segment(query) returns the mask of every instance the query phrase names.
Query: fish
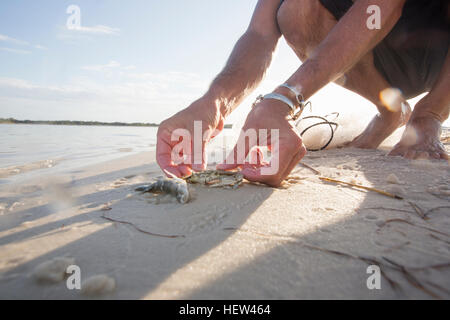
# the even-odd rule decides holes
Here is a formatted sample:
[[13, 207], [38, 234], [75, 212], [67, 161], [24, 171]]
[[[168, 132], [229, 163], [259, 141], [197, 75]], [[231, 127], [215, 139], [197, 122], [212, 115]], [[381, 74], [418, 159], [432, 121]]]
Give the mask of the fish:
[[201, 172], [195, 172], [191, 175], [182, 179], [177, 177], [169, 172], [165, 171], [165, 172], [168, 177], [161, 177], [155, 182], [151, 184], [143, 185], [135, 189], [135, 191], [143, 193], [163, 193], [175, 196], [178, 202], [182, 204], [189, 202], [191, 198], [188, 187], [188, 183], [193, 184], [201, 184], [213, 188], [228, 188], [237, 189], [242, 183], [244, 178], [241, 172], [237, 171], [208, 170]]
[[152, 193], [163, 193], [173, 195], [177, 200], [181, 204], [187, 204], [190, 200], [190, 195], [188, 187], [186, 181], [182, 179], [176, 177], [171, 174], [172, 178], [161, 177], [155, 182], [151, 184], [141, 186], [135, 189], [135, 191], [143, 193], [151, 192]]

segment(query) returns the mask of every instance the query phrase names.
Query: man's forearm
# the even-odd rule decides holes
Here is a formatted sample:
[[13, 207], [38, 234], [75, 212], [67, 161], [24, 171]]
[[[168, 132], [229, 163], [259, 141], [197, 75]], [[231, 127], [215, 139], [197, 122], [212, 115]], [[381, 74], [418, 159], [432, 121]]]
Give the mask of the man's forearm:
[[[337, 24], [327, 37], [316, 49], [311, 56], [293, 75], [287, 82], [296, 87], [303, 93], [305, 99], [307, 99], [324, 86], [340, 77], [355, 65], [358, 61], [378, 44], [389, 32], [394, 26], [400, 17], [403, 5], [406, 0], [394, 0], [390, 1], [376, 0], [358, 0], [341, 20]], [[381, 29], [375, 30], [369, 30], [367, 27], [367, 20], [369, 16], [366, 9], [373, 4], [378, 5], [381, 10]]]
[[274, 36], [266, 37], [252, 31], [247, 31], [237, 42], [225, 67], [212, 83], [206, 95], [218, 101], [220, 106], [222, 115], [225, 117], [233, 111], [240, 102], [256, 88], [263, 78], [265, 73], [271, 62], [273, 54], [279, 38]]

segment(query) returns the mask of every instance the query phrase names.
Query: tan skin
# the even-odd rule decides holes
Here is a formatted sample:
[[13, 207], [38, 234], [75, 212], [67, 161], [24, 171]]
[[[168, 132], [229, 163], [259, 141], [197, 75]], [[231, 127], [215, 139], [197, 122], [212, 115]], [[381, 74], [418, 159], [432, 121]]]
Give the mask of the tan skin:
[[[171, 141], [171, 135], [174, 130], [181, 128], [193, 131], [193, 122], [201, 120], [205, 134], [204, 146], [218, 131], [222, 130], [225, 119], [260, 82], [271, 61], [274, 50], [281, 35], [277, 19], [278, 0], [259, 0], [250, 24], [247, 30], [237, 43], [224, 69], [216, 78], [205, 95], [185, 109], [163, 122], [158, 131], [157, 160], [161, 168], [180, 177], [188, 175], [194, 170], [203, 170], [206, 166], [206, 158], [200, 166], [187, 163], [176, 165], [171, 160], [171, 150], [179, 141]], [[296, 87], [307, 99], [328, 83], [337, 79], [350, 70], [369, 53], [389, 32], [399, 19], [405, 0], [359, 0], [333, 28], [308, 57], [301, 67], [286, 81], [292, 86]], [[230, 156], [237, 165], [221, 165], [220, 169], [232, 169], [238, 166], [242, 168], [244, 176], [251, 181], [263, 182], [271, 186], [279, 186], [306, 153], [300, 136], [290, 119], [290, 110], [284, 103], [274, 100], [264, 100], [251, 111], [247, 118], [244, 129], [279, 129], [280, 135], [279, 161], [280, 165], [278, 172], [272, 175], [261, 175], [261, 166], [268, 166], [263, 161], [255, 165], [245, 164], [245, 159], [239, 159], [235, 149]], [[435, 88], [416, 107], [406, 127], [415, 129], [417, 138], [412, 141], [410, 137], [403, 137], [391, 154], [412, 158], [423, 157], [444, 158], [448, 157], [439, 141], [441, 122], [447, 118], [450, 104], [448, 91], [449, 85], [449, 57]], [[369, 30], [366, 26], [366, 7], [374, 4], [379, 6], [383, 12], [381, 30]], [[278, 88], [274, 91], [295, 100], [291, 92], [284, 88]], [[383, 129], [383, 123], [375, 119], [376, 130]], [[257, 146], [249, 145], [246, 149], [247, 154], [251, 148]], [[371, 135], [373, 130], [364, 133]]]
[[[405, 133], [401, 140], [390, 153], [390, 155], [401, 156], [411, 159], [426, 159], [431, 158], [449, 160], [448, 154], [439, 139], [441, 134], [442, 127], [441, 124], [449, 117], [450, 109], [450, 53], [449, 51], [444, 66], [436, 83], [430, 92], [417, 104], [405, 131]], [[413, 136], [411, 138], [411, 131]]]

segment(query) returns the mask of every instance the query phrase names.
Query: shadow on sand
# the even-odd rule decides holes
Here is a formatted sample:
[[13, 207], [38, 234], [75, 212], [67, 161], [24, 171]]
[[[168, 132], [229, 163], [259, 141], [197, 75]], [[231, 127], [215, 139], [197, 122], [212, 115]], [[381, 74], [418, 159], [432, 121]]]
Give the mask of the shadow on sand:
[[[173, 274], [212, 251], [232, 237], [241, 236], [243, 243], [268, 244], [269, 249], [234, 268], [226, 269], [217, 277], [189, 288], [188, 292], [174, 296], [190, 299], [280, 299], [339, 298], [365, 299], [386, 298], [450, 298], [450, 236], [447, 232], [450, 226], [449, 209], [435, 209], [426, 220], [422, 219], [408, 201], [412, 202], [424, 211], [450, 205], [449, 197], [438, 197], [427, 192], [427, 187], [441, 183], [448, 185], [450, 170], [441, 163], [433, 163], [421, 167], [403, 159], [386, 157], [384, 152], [346, 149], [325, 151], [308, 155], [304, 160], [326, 175], [338, 173], [341, 180], [355, 179], [381, 189], [386, 189], [386, 175], [393, 171], [403, 183], [397, 191], [402, 193], [407, 200], [396, 200], [378, 194], [321, 182], [306, 168], [300, 172], [310, 176], [304, 183], [285, 190], [277, 190], [278, 201], [295, 191], [292, 211], [283, 213], [292, 215], [291, 230], [306, 224], [313, 226], [309, 232], [274, 233], [278, 223], [286, 223], [274, 219], [272, 225], [254, 223], [251, 230], [244, 225], [257, 210], [270, 200], [275, 190], [247, 184], [236, 192], [196, 189], [196, 201], [201, 207], [168, 203], [156, 206], [146, 200], [126, 197], [136, 185], [131, 184], [115, 189], [92, 192], [74, 199], [76, 206], [93, 204], [92, 210], [5, 235], [0, 238], [0, 246], [31, 241], [57, 233], [74, 232], [74, 230], [60, 227], [78, 225], [100, 227], [98, 231], [70, 239], [62, 246], [48, 250], [45, 254], [10, 269], [0, 282], [0, 298], [14, 298], [75, 299], [84, 298], [77, 292], [67, 290], [64, 283], [49, 285], [38, 285], [28, 275], [38, 263], [59, 256], [73, 256], [82, 270], [82, 277], [101, 273], [113, 276], [117, 282], [117, 290], [104, 299], [137, 299], [147, 297], [169, 279]], [[74, 186], [94, 184], [104, 181], [105, 177], [119, 178], [153, 170], [155, 166], [136, 167], [74, 181]], [[184, 235], [173, 239], [154, 237], [138, 232], [129, 225], [114, 224], [102, 218], [102, 214], [119, 219], [126, 219], [151, 232]], [[367, 285], [367, 267], [372, 264], [380, 265], [383, 274], [380, 290], [368, 290]], [[56, 213], [54, 205], [49, 204], [14, 213], [20, 216], [31, 214], [27, 220], [37, 220]], [[176, 284], [164, 288], [156, 297], [173, 297], [179, 288]], [[17, 227], [19, 223], [2, 216], [0, 220], [2, 231]], [[106, 212], [94, 207], [103, 203], [112, 203], [112, 210]], [[326, 217], [333, 217], [332, 223], [326, 223]], [[435, 265], [445, 265], [440, 268], [427, 268]], [[251, 196], [244, 200], [242, 194]]]

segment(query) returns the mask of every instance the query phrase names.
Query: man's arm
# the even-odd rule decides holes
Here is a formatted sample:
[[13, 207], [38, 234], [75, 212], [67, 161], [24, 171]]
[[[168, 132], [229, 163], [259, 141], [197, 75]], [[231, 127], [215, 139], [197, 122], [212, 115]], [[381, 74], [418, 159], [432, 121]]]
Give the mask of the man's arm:
[[248, 28], [236, 44], [224, 68], [212, 83], [206, 95], [212, 97], [219, 103], [222, 116], [228, 116], [240, 102], [256, 88], [263, 78], [266, 71], [270, 64], [279, 39], [281, 35], [278, 26], [276, 17], [280, 0], [259, 0]]
[[[358, 0], [316, 49], [313, 53], [291, 77], [286, 83], [295, 87], [307, 99], [328, 83], [340, 77], [355, 64], [389, 33], [401, 16], [403, 6], [406, 0]], [[279, 130], [278, 141], [278, 146], [269, 145], [269, 142], [265, 142], [272, 151], [272, 162], [274, 158], [279, 165], [277, 172], [269, 175], [262, 172], [265, 167], [272, 167], [272, 163], [268, 164], [264, 163], [255, 166], [244, 164], [242, 172], [248, 180], [260, 182], [273, 186], [279, 186], [306, 153], [305, 147], [300, 136], [289, 117], [291, 109], [282, 102], [266, 99], [253, 108], [242, 130], [253, 129]], [[381, 10], [381, 28], [377, 30], [369, 30], [367, 23], [368, 15], [367, 10], [370, 5], [378, 5]], [[236, 147], [228, 157], [233, 160], [231, 165], [225, 164], [219, 168], [231, 169], [243, 163], [248, 153], [255, 145], [249, 145], [244, 155], [240, 155]], [[295, 101], [291, 91], [280, 86], [274, 91], [289, 97]]]
[[[354, 66], [360, 59], [374, 48], [392, 29], [400, 18], [406, 0], [358, 0], [337, 24], [326, 38], [316, 49], [311, 56], [291, 77], [287, 82], [298, 89], [303, 95], [306, 100], [327, 84], [337, 79]], [[372, 30], [367, 27], [367, 21], [370, 16], [367, 12], [368, 7], [372, 5], [377, 5], [381, 11], [381, 28]]]
[[[237, 43], [224, 69], [214, 80], [206, 94], [194, 102], [187, 108], [182, 110], [170, 118], [162, 122], [158, 129], [156, 152], [156, 159], [161, 168], [168, 173], [181, 177], [190, 175], [193, 170], [200, 171], [205, 169], [207, 161], [205, 150], [205, 144], [223, 128], [225, 117], [258, 85], [270, 63], [280, 35], [277, 24], [276, 15], [280, 0], [259, 0], [248, 29]], [[173, 134], [181, 130], [187, 131], [190, 135], [189, 139], [183, 137], [183, 150], [176, 149], [180, 139], [174, 139]], [[194, 142], [196, 130], [193, 125], [201, 121], [202, 139]], [[184, 159], [180, 163], [179, 158]]]

